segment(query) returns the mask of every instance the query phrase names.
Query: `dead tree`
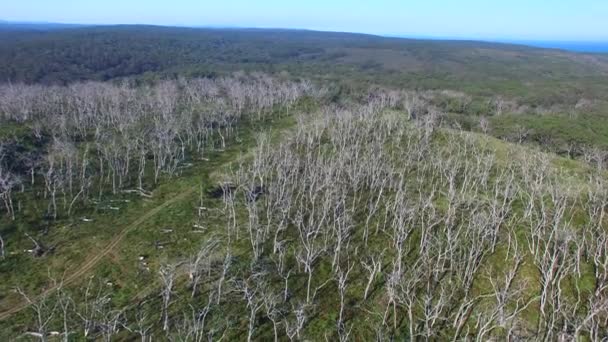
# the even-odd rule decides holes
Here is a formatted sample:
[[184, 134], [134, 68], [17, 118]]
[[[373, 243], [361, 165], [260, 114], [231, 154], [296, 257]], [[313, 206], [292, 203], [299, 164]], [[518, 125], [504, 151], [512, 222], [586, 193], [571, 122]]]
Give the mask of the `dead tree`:
[[382, 264], [384, 252], [376, 256], [375, 255], [368, 257], [367, 260], [362, 260], [361, 263], [362, 267], [369, 273], [367, 285], [365, 287], [363, 299], [367, 300], [369, 292], [377, 276], [382, 273]]
[[284, 316], [283, 310], [281, 309], [280, 304], [282, 300], [281, 296], [274, 293], [269, 285], [263, 289], [264, 293], [262, 294], [263, 298], [264, 309], [267, 317], [272, 323], [273, 327], [274, 341], [277, 342], [279, 339], [279, 326]]
[[108, 310], [110, 311], [103, 313], [105, 314], [100, 315], [101, 319], [98, 323], [98, 328], [102, 336], [103, 340], [107, 342], [111, 342], [116, 334], [120, 331], [120, 327], [124, 325], [124, 319], [122, 310]]
[[177, 271], [178, 264], [167, 264], [160, 267], [159, 272], [160, 279], [162, 284], [161, 296], [162, 302], [161, 317], [162, 327], [163, 331], [167, 332], [169, 328], [169, 307], [171, 303], [172, 294]]
[[[551, 189], [551, 203], [554, 213], [548, 217], [545, 207], [541, 207], [541, 217], [533, 227], [529, 239], [529, 245], [536, 265], [539, 271], [541, 283], [540, 294], [540, 309], [541, 317], [537, 329], [537, 335], [544, 339], [552, 338], [556, 329], [558, 310], [563, 302], [561, 287], [564, 280], [574, 268], [574, 259], [570, 248], [574, 237], [567, 221], [566, 214], [568, 206], [568, 199], [564, 196], [565, 191], [554, 186]], [[543, 203], [542, 197], [539, 201]]]
[[306, 310], [306, 306], [302, 304], [292, 307], [291, 313], [294, 318], [290, 320], [286, 318], [284, 322], [286, 334], [290, 341], [300, 340], [302, 330], [306, 322], [307, 318]]
[[135, 319], [130, 323], [132, 324], [125, 326], [128, 330], [137, 334], [141, 342], [152, 342], [152, 336], [151, 331], [153, 327], [149, 322], [148, 314], [142, 306], [138, 306]]
[[352, 328], [348, 329], [345, 324], [345, 320], [344, 316], [346, 293], [348, 285], [348, 278], [350, 273], [353, 269], [354, 265], [345, 270], [338, 266], [337, 272], [335, 275], [339, 294], [340, 298], [340, 305], [338, 318], [337, 323], [337, 330], [340, 341], [348, 341]]
[[204, 307], [197, 309], [190, 305], [191, 313], [184, 313], [182, 321], [175, 328], [179, 340], [188, 341], [203, 341], [212, 338], [214, 329], [206, 331], [206, 320], [212, 309], [214, 292], [212, 290], [209, 295], [207, 303]]
[[421, 115], [425, 113], [421, 112], [426, 107], [423, 99], [416, 93], [412, 92], [408, 92], [404, 94], [403, 105], [407, 112], [409, 120], [415, 120]]
[[48, 341], [51, 334], [49, 327], [55, 317], [58, 307], [58, 303], [56, 300], [54, 304], [49, 303], [52, 301], [46, 295], [41, 298], [31, 299], [22, 289], [18, 288], [16, 290], [24, 299], [29, 305], [34, 313], [34, 331], [27, 332], [24, 334], [38, 339], [43, 342]]
[[[327, 211], [327, 205], [325, 209], [321, 209], [322, 212], [319, 217], [309, 216], [307, 221], [301, 216], [296, 218], [296, 226], [298, 230], [301, 244], [300, 245], [300, 249], [296, 257], [297, 261], [304, 266], [304, 270], [308, 277], [307, 280], [306, 303], [310, 304], [312, 299], [311, 294], [311, 288], [315, 262], [321, 256], [324, 251], [318, 239], [326, 219]], [[316, 200], [316, 196], [309, 200], [312, 202]]]
[[489, 120], [485, 117], [481, 116], [479, 120], [479, 125], [481, 130], [484, 134], [488, 134], [488, 133], [490, 129], [490, 124]]
[[222, 295], [222, 287], [230, 270], [230, 268], [232, 264], [232, 255], [230, 251], [231, 250], [227, 250], [224, 259], [220, 276], [217, 283], [217, 304], [219, 305], [221, 301]]
[[63, 342], [67, 342], [70, 340], [70, 336], [76, 333], [75, 331], [72, 331], [73, 327], [73, 320], [77, 317], [74, 317], [75, 309], [76, 304], [70, 295], [61, 287], [57, 293], [57, 305], [60, 310], [62, 318], [62, 328], [63, 332], [61, 333]]
[[105, 283], [95, 285], [95, 280], [92, 276], [86, 284], [83, 301], [79, 305], [75, 306], [75, 312], [82, 322], [83, 326], [83, 334], [84, 338], [96, 338], [94, 334], [101, 334], [103, 339], [107, 340], [111, 340], [115, 334], [119, 331], [120, 327], [124, 325], [123, 314], [122, 310], [116, 310], [112, 307], [111, 296], [105, 289]]
[[605, 151], [598, 148], [588, 148], [584, 150], [583, 159], [588, 163], [595, 166], [597, 169], [597, 171], [601, 171], [605, 169], [605, 166], [608, 159], [608, 151]]
[[[0, 198], [4, 202], [4, 206], [9, 216], [13, 220], [15, 220], [15, 212], [13, 204], [12, 195], [12, 189], [19, 184], [19, 183], [16, 177], [6, 170], [4, 170], [1, 164], [0, 165]], [[2, 156], [0, 155], [0, 164], [2, 162]], [[2, 153], [1, 147], [0, 145], [0, 153]]]
[[27, 233], [25, 233], [26, 237], [27, 237], [33, 242], [34, 246], [35, 247], [27, 252], [29, 252], [35, 257], [42, 257], [46, 255], [51, 249], [46, 248], [42, 243], [32, 237]]
[[516, 327], [513, 323], [519, 314], [530, 306], [534, 302], [539, 298], [533, 297], [527, 299], [523, 296], [527, 289], [527, 284], [525, 279], [518, 283], [515, 280], [519, 269], [523, 262], [524, 257], [519, 249], [514, 249], [513, 259], [506, 257], [514, 262], [511, 268], [507, 270], [503, 277], [498, 277], [488, 276], [488, 280], [492, 286], [492, 290], [493, 302], [489, 301], [479, 313], [476, 322], [476, 339], [480, 341], [486, 340], [494, 330], [500, 329], [506, 333], [505, 336], [511, 336], [512, 330]]
[[192, 299], [196, 295], [198, 288], [200, 282], [205, 273], [209, 271], [211, 253], [215, 250], [219, 242], [215, 239], [211, 239], [203, 244], [196, 255], [189, 261], [187, 265], [188, 269], [188, 274], [190, 279], [192, 291], [191, 294]]
[[393, 328], [396, 329], [397, 327], [397, 313], [398, 288], [402, 275], [394, 265], [393, 267], [393, 271], [386, 275], [385, 292], [386, 290], [386, 308], [383, 317], [382, 325], [386, 325], [389, 316], [390, 310], [392, 307], [393, 324]]
[[2, 237], [2, 235], [0, 235], [0, 259], [5, 259], [5, 243]]
[[247, 339], [248, 342], [252, 341], [256, 325], [256, 317], [259, 310], [263, 308], [265, 304], [263, 294], [264, 290], [263, 289], [266, 285], [264, 280], [261, 279], [264, 275], [260, 273], [253, 273], [248, 279], [235, 282], [235, 287], [243, 296], [249, 310], [248, 332]]

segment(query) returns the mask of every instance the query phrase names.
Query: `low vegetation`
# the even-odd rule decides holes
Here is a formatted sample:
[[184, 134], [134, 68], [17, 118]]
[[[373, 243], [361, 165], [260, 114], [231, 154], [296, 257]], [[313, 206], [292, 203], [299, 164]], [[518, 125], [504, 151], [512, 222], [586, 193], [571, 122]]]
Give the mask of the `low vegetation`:
[[[5, 159], [3, 175], [8, 181], [3, 197], [10, 222], [3, 230], [3, 251], [10, 276], [3, 286], [9, 336], [77, 336], [112, 339], [165, 337], [176, 340], [221, 339], [415, 339], [507, 338], [532, 339], [605, 338], [608, 297], [605, 213], [607, 188], [603, 161], [587, 166], [466, 132], [442, 127], [443, 114], [415, 99], [422, 95], [405, 92], [375, 92], [365, 103], [344, 107], [324, 103], [326, 93], [306, 82], [284, 83], [260, 74], [252, 78], [164, 82], [148, 89], [90, 83], [67, 88], [8, 87], [3, 90], [5, 120], [31, 126], [32, 139], [46, 139], [46, 152], [22, 164]], [[99, 212], [124, 210], [119, 203], [155, 201], [164, 180], [186, 190], [171, 178], [195, 179], [200, 165], [246, 140], [254, 140], [255, 150], [206, 172], [208, 178], [160, 208], [171, 216], [148, 223], [139, 221], [122, 231], [94, 233], [101, 243], [75, 233], [68, 242], [60, 225], [77, 225], [119, 219]], [[266, 122], [264, 131], [238, 134], [238, 126]], [[20, 274], [9, 270], [46, 267], [48, 273]], [[31, 230], [31, 222], [46, 222], [45, 230]], [[64, 267], [74, 257], [84, 260], [83, 265]], [[29, 240], [31, 257], [18, 252]], [[79, 250], [88, 243], [98, 255]], [[126, 211], [143, 212], [129, 203]], [[11, 159], [31, 155], [12, 152]]]
[[0, 86], [0, 340], [160, 340], [183, 341], [222, 340], [573, 340], [608, 340], [608, 184], [605, 58], [520, 47], [468, 42], [423, 42], [358, 35], [271, 30], [205, 30], [143, 27], [81, 28], [0, 32], [0, 74], [7, 81]]

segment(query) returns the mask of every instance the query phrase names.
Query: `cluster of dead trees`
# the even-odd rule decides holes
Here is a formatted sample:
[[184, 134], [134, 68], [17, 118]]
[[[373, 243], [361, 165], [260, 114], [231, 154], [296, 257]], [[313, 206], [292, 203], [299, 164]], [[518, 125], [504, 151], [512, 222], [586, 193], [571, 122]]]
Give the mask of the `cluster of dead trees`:
[[0, 143], [0, 199], [9, 217], [14, 220], [15, 216], [15, 211], [13, 202], [12, 197], [12, 191], [20, 184], [20, 180], [11, 172], [10, 172], [6, 166], [3, 166], [4, 155], [4, 146]]
[[[348, 108], [327, 107], [318, 114], [301, 115], [292, 134], [276, 146], [265, 134], [259, 135], [255, 155], [235, 166], [207, 203], [209, 207], [197, 212], [208, 231], [198, 252], [163, 264], [156, 270], [158, 291], [136, 307], [112, 308], [111, 293], [86, 291], [73, 301], [56, 299], [52, 306], [33, 305], [36, 316], [29, 333], [42, 339], [54, 335], [112, 339], [121, 336], [139, 336], [143, 341], [165, 337], [174, 341], [291, 339], [362, 340], [568, 340], [588, 339], [599, 342], [608, 338], [608, 231], [605, 216], [608, 204], [608, 183], [601, 167], [588, 170], [589, 179], [577, 179], [556, 167], [547, 155], [515, 147], [496, 151], [483, 145], [478, 136], [463, 131], [440, 129], [441, 113], [428, 107], [416, 93], [386, 93], [370, 95], [365, 105]], [[234, 80], [165, 83], [142, 93], [165, 99], [157, 108], [173, 108], [195, 103], [179, 110], [146, 109], [124, 126], [122, 114], [106, 118], [110, 132], [120, 132], [135, 141], [130, 125], [142, 125], [152, 133], [142, 139], [157, 139], [174, 147], [166, 162], [157, 161], [153, 146], [148, 148], [163, 172], [182, 157], [181, 146], [198, 146], [202, 137], [187, 130], [191, 119], [219, 107], [232, 113], [253, 113], [262, 117], [276, 104], [288, 104], [309, 91], [307, 85], [295, 84], [297, 96], [253, 106], [251, 97], [238, 97], [239, 86], [226, 86]], [[120, 190], [120, 167], [109, 159], [122, 155], [112, 148], [98, 154], [108, 169], [102, 174]], [[81, 157], [77, 162], [55, 156], [54, 168], [83, 164]], [[157, 124], [176, 135], [167, 141], [155, 135]], [[222, 137], [231, 134], [227, 126], [204, 125]], [[145, 154], [134, 146], [129, 159], [137, 164]], [[73, 152], [82, 155], [104, 150], [103, 145]], [[159, 93], [180, 94], [174, 105]], [[198, 89], [192, 99], [185, 90], [191, 86]], [[53, 196], [53, 184], [46, 186], [49, 196]], [[406, 113], [390, 111], [386, 108], [405, 109]], [[241, 88], [255, 87], [245, 82]]]
[[[327, 338], [345, 340], [365, 337], [371, 327], [382, 340], [397, 336], [413, 339], [511, 339], [576, 340], [583, 337], [598, 341], [608, 338], [607, 229], [605, 215], [608, 203], [606, 179], [601, 170], [593, 171], [590, 180], [570, 185], [567, 174], [554, 167], [548, 156], [518, 148], [499, 156], [470, 133], [437, 129], [440, 115], [430, 112], [418, 117], [412, 125], [403, 114], [383, 111], [388, 105], [374, 98], [365, 106], [350, 109], [328, 108], [319, 118], [303, 117], [295, 133], [277, 148], [260, 136], [256, 157], [236, 170], [230, 179], [232, 186], [224, 192], [222, 212], [226, 222], [223, 242], [230, 251], [246, 242], [249, 247], [250, 271], [236, 277], [243, 292], [243, 305], [250, 309], [249, 336], [254, 335], [262, 316], [286, 329], [304, 308], [304, 329], [297, 333], [307, 335], [306, 326], [331, 310], [335, 328], [323, 331]], [[261, 310], [268, 296], [282, 299], [280, 320]], [[274, 291], [247, 288], [246, 284], [270, 286]]]
[[250, 76], [238, 75], [232, 78], [164, 81], [148, 86], [133, 86], [127, 83], [119, 84], [89, 82], [62, 87], [5, 84], [0, 86], [0, 121], [31, 127], [31, 137], [42, 147], [10, 158], [0, 158], [0, 197], [3, 207], [10, 217], [14, 217], [13, 194], [17, 184], [23, 185], [22, 190], [33, 189], [48, 201], [48, 216], [55, 218], [60, 214], [70, 215], [76, 206], [108, 191], [115, 193], [126, 190], [144, 194], [164, 175], [171, 177], [179, 172], [186, 161], [204, 158], [209, 149], [224, 149], [229, 140], [237, 136], [236, 124], [244, 119], [262, 120], [278, 109], [284, 112], [294, 106], [297, 100], [305, 96], [315, 96], [316, 91], [308, 81], [294, 82], [281, 81], [262, 74], [255, 74]]

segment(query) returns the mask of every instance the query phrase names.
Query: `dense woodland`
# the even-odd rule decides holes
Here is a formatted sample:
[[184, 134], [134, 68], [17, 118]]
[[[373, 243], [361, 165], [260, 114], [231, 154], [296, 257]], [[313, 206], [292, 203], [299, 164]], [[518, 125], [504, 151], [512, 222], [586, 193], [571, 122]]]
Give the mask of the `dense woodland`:
[[[161, 82], [151, 87], [134, 88], [126, 83], [118, 86], [102, 83], [83, 83], [65, 87], [27, 86], [6, 85], [0, 88], [1, 110], [4, 119], [17, 125], [22, 124], [32, 130], [32, 147], [15, 142], [0, 145], [2, 168], [3, 199], [10, 216], [14, 218], [14, 206], [10, 190], [18, 185], [36, 188], [36, 181], [42, 178], [44, 182], [44, 198], [49, 198], [49, 214], [56, 219], [59, 211], [57, 197], [62, 197], [63, 211], [69, 216], [75, 204], [103, 194], [108, 186], [114, 194], [129, 186], [146, 195], [146, 188], [158, 182], [160, 175], [171, 177], [177, 174], [184, 162], [193, 158], [204, 158], [208, 148], [225, 148], [226, 140], [233, 138], [235, 125], [246, 115], [253, 115], [260, 121], [278, 105], [288, 110], [298, 99], [312, 91], [312, 86], [306, 82], [294, 83], [278, 82], [264, 74], [250, 78], [200, 79]], [[151, 181], [145, 176], [152, 173]]]
[[229, 74], [238, 70], [279, 73], [283, 72], [313, 80], [333, 81], [364, 91], [370, 84], [409, 89], [449, 89], [463, 91], [472, 95], [520, 97], [530, 105], [548, 107], [559, 104], [576, 104], [581, 98], [594, 99], [606, 99], [607, 87], [604, 80], [608, 72], [608, 57], [601, 54], [588, 55], [514, 45], [461, 41], [432, 41], [389, 38], [358, 34], [287, 30], [221, 29], [174, 28], [145, 26], [124, 26], [92, 27], [52, 30], [3, 30], [0, 24], [0, 80], [15, 83], [67, 84], [77, 81], [94, 80], [103, 81], [135, 76], [141, 81], [184, 75], [195, 77], [210, 77]]
[[176, 29], [141, 26], [0, 30], [0, 163], [0, 338], [48, 341], [113, 340], [169, 341], [270, 340], [485, 340], [602, 341], [608, 339], [608, 164], [607, 57], [475, 42], [428, 42], [346, 34], [296, 31]]

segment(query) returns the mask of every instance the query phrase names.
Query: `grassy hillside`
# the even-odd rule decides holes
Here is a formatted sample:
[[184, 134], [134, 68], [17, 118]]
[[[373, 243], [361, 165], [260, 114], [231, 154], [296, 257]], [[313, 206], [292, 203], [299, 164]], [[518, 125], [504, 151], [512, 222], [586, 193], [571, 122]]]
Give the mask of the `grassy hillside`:
[[280, 30], [222, 30], [132, 26], [0, 31], [0, 104], [0, 339], [149, 341], [256, 340], [608, 340], [608, 173], [608, 57], [489, 43], [410, 40], [341, 33]]
[[[407, 339], [498, 338], [547, 339], [572, 337], [605, 338], [604, 319], [608, 313], [605, 244], [607, 236], [605, 218], [606, 173], [583, 164], [476, 134], [437, 128], [432, 117], [410, 122], [406, 113], [371, 105], [348, 109], [299, 107], [296, 117], [277, 112], [270, 121], [246, 124], [227, 148], [207, 154], [208, 161], [197, 161], [177, 179], [158, 186], [149, 199], [106, 194], [103, 201], [121, 207], [117, 212], [80, 212], [92, 221], [85, 222], [66, 216], [52, 223], [49, 234], [34, 236], [57, 249], [38, 260], [18, 251], [28, 245], [27, 240], [12, 240], [2, 271], [9, 276], [2, 285], [2, 333], [10, 339], [27, 331], [68, 331], [75, 336], [129, 340], [141, 335], [189, 341], [197, 336], [235, 340], [310, 339]], [[36, 305], [28, 306], [22, 296], [9, 290], [18, 286]], [[42, 327], [31, 317], [38, 312], [49, 322]]]

